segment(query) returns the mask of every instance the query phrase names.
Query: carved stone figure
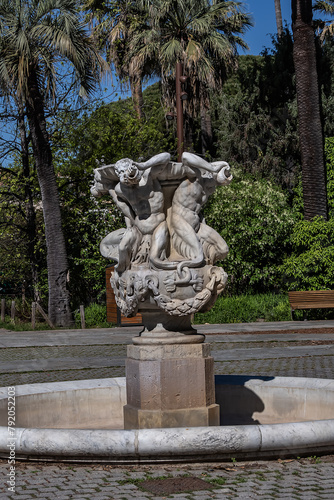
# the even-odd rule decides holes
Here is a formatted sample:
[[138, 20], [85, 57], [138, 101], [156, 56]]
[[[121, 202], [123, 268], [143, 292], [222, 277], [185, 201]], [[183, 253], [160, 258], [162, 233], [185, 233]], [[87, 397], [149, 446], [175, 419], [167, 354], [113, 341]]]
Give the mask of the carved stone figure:
[[125, 159], [96, 169], [92, 194], [96, 196], [109, 194], [125, 216], [126, 228], [112, 232], [103, 239], [100, 246], [102, 255], [117, 262], [111, 282], [119, 308], [125, 316], [135, 315], [139, 309], [142, 314], [145, 329], [137, 343], [175, 343], [202, 342], [205, 337], [197, 335], [190, 325], [191, 314], [210, 308], [226, 283], [227, 275], [221, 267], [214, 266], [216, 261], [224, 259], [228, 252], [227, 244], [219, 234], [207, 225], [201, 215], [201, 208], [218, 185], [227, 185], [232, 179], [227, 162], [209, 163], [192, 153], [183, 153], [181, 163], [171, 162], [169, 153], [162, 153], [143, 163]]

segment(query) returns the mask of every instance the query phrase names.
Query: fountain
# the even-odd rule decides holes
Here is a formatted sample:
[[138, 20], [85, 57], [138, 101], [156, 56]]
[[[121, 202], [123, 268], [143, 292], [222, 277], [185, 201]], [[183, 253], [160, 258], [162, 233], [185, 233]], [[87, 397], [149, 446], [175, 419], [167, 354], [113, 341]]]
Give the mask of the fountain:
[[193, 313], [210, 309], [225, 286], [228, 277], [223, 269], [214, 264], [227, 256], [228, 248], [222, 237], [205, 223], [200, 214], [200, 209], [218, 185], [228, 185], [232, 178], [228, 164], [222, 161], [210, 163], [191, 153], [183, 153], [181, 163], [171, 162], [169, 153], [162, 153], [145, 162], [135, 162], [127, 158], [95, 169], [94, 196], [109, 194], [124, 214], [127, 227], [110, 233], [101, 242], [100, 249], [103, 256], [117, 262], [111, 281], [118, 306], [124, 315], [129, 316], [141, 312], [144, 328], [127, 349], [126, 378], [92, 380], [21, 386], [16, 387], [16, 427], [14, 439], [7, 427], [8, 411], [8, 396], [7, 387], [0, 390], [0, 456], [8, 456], [8, 447], [15, 438], [16, 458], [83, 461], [130, 462], [220, 460], [231, 458], [253, 458], [299, 454], [326, 453], [334, 449], [334, 381], [317, 379], [245, 377], [214, 377], [213, 359], [204, 335], [198, 334], [191, 324]]

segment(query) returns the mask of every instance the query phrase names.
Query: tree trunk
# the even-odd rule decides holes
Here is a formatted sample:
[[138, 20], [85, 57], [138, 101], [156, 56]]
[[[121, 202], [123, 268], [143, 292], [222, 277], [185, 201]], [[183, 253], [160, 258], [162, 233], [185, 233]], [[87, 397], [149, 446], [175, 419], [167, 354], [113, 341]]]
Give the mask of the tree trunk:
[[211, 151], [212, 143], [212, 127], [210, 111], [210, 104], [208, 96], [202, 96], [200, 105], [201, 119], [201, 136], [202, 150], [202, 154], [205, 155], [206, 151]]
[[281, 5], [280, 0], [274, 0], [275, 2], [275, 12], [277, 28], [277, 32], [279, 37], [282, 35], [283, 31], [283, 27], [281, 9]]
[[28, 83], [30, 98], [27, 103], [27, 113], [32, 142], [33, 151], [41, 193], [42, 200], [47, 252], [48, 285], [49, 289], [48, 314], [51, 321], [58, 326], [70, 326], [71, 320], [69, 293], [67, 286], [68, 264], [64, 237], [61, 222], [61, 216], [57, 185], [52, 160], [52, 155], [46, 125], [43, 99], [39, 90], [36, 76], [32, 69]]
[[130, 87], [135, 111], [139, 120], [143, 119], [143, 101], [142, 86], [142, 82], [140, 78], [136, 76], [131, 76], [129, 77], [130, 83]]
[[325, 174], [323, 137], [320, 113], [320, 102], [316, 61], [316, 53], [312, 20], [312, 0], [292, 0], [292, 25], [294, 41], [293, 55], [295, 68], [298, 114], [299, 135], [302, 166], [302, 175], [304, 206], [304, 216], [306, 220], [312, 220], [316, 215], [327, 219], [326, 175]]
[[22, 103], [19, 98], [17, 101], [18, 115], [18, 126], [20, 135], [21, 153], [21, 158], [23, 171], [25, 195], [25, 199], [27, 204], [27, 213], [26, 218], [27, 226], [26, 231], [28, 242], [27, 248], [28, 258], [30, 263], [32, 283], [33, 285], [34, 301], [39, 300], [38, 285], [38, 267], [36, 255], [36, 237], [37, 233], [36, 222], [36, 216], [32, 188], [30, 180], [30, 172], [28, 142], [26, 128], [24, 110]]

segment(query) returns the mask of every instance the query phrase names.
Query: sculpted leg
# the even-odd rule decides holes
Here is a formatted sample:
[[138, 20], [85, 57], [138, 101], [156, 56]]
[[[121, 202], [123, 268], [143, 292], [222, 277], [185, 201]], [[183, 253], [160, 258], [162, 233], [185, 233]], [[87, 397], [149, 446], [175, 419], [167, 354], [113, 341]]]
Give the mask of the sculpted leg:
[[225, 259], [229, 251], [229, 249], [224, 239], [214, 229], [202, 222], [200, 228], [198, 232], [198, 236], [203, 246], [205, 258], [208, 260], [208, 263], [213, 265], [216, 262]]
[[152, 237], [151, 252], [150, 256], [152, 261], [161, 260], [161, 256], [163, 251], [167, 251], [166, 250], [168, 244], [169, 236], [167, 222], [163, 220], [154, 231]]
[[179, 254], [186, 259], [180, 262], [177, 267], [180, 276], [184, 267], [197, 267], [201, 265], [204, 259], [203, 248], [195, 231], [191, 225], [180, 215], [174, 212], [172, 215], [172, 227], [171, 231], [172, 235], [172, 240], [174, 247]]
[[119, 245], [126, 231], [125, 227], [110, 233], [101, 241], [100, 246], [100, 251], [102, 255], [106, 258], [114, 260], [118, 262], [119, 258]]
[[123, 272], [130, 267], [131, 262], [131, 258], [136, 254], [141, 241], [142, 236], [138, 229], [134, 226], [127, 229], [119, 245], [119, 259], [118, 264], [115, 268], [119, 274]]

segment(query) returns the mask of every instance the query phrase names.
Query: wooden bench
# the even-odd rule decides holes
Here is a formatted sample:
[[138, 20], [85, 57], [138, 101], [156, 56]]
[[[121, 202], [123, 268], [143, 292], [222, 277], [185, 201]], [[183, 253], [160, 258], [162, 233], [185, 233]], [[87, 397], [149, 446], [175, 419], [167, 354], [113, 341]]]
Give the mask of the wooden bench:
[[292, 318], [295, 310], [305, 309], [326, 308], [334, 308], [334, 290], [322, 290], [320, 291], [294, 291], [288, 292], [288, 296], [292, 313]]

